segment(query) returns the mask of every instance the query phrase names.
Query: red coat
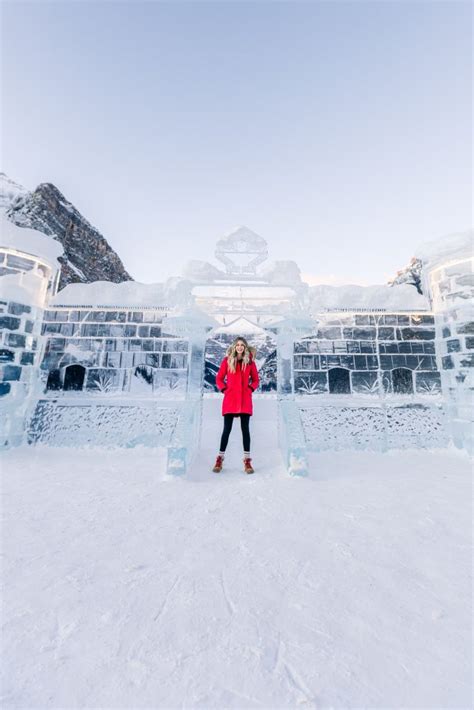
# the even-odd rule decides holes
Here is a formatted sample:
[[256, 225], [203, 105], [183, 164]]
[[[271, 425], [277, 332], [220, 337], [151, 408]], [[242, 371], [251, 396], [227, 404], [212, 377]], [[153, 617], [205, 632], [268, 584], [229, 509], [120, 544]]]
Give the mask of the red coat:
[[258, 387], [259, 381], [259, 377], [255, 363], [252, 358], [244, 370], [241, 364], [238, 360], [236, 367], [236, 371], [233, 373], [228, 370], [228, 362], [226, 356], [222, 362], [216, 377], [216, 383], [219, 390], [224, 393], [224, 397], [222, 407], [222, 414], [235, 414], [246, 413], [251, 415], [253, 413], [252, 398], [252, 393]]

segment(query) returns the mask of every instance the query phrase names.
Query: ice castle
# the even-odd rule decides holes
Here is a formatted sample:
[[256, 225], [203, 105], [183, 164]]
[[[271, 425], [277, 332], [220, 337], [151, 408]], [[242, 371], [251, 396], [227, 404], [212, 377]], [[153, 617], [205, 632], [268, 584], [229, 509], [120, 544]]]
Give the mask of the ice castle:
[[423, 266], [421, 274], [422, 295], [411, 285], [360, 287], [310, 286], [302, 281], [298, 266], [292, 261], [267, 264], [267, 241], [243, 226], [217, 242], [215, 256], [220, 266], [202, 261], [189, 263], [182, 277], [170, 279], [165, 284], [109, 283], [73, 284], [58, 292], [60, 244], [50, 237], [3, 220], [0, 243], [0, 444], [4, 447], [40, 443], [50, 446], [165, 446], [168, 451], [168, 474], [184, 474], [200, 444], [202, 398], [215, 396], [215, 374], [229, 342], [237, 335], [245, 336], [256, 346], [261, 387], [257, 397], [272, 397], [277, 401], [279, 440], [285, 464], [290, 475], [305, 475], [307, 450], [363, 449], [382, 450], [403, 447], [445, 447], [452, 444], [473, 452], [472, 412], [474, 339], [472, 232], [458, 234], [422, 246], [417, 255]]

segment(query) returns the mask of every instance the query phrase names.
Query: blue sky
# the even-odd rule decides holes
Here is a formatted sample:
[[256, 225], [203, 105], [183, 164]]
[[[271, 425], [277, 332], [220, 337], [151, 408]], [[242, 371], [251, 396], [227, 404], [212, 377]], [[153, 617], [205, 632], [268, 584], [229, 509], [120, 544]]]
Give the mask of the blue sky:
[[295, 259], [303, 272], [330, 282], [382, 283], [407, 262], [420, 242], [471, 226], [472, 69], [472, 5], [467, 2], [336, 2], [154, 2], [38, 1], [6, 0], [2, 4], [2, 171], [31, 189], [41, 182], [53, 182], [107, 238], [135, 279], [152, 283], [180, 273], [188, 259], [212, 260], [216, 240], [235, 226], [245, 224], [269, 241], [270, 260]]

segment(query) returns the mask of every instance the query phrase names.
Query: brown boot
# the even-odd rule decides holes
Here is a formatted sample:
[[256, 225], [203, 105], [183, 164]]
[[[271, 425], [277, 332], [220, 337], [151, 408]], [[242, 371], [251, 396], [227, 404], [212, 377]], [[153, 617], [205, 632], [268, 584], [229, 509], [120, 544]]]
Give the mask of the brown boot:
[[254, 470], [251, 464], [251, 458], [245, 458], [243, 459], [244, 467], [244, 472], [247, 474], [253, 474]]
[[220, 455], [218, 455], [213, 469], [211, 470], [216, 473], [220, 473], [222, 470], [224, 457]]

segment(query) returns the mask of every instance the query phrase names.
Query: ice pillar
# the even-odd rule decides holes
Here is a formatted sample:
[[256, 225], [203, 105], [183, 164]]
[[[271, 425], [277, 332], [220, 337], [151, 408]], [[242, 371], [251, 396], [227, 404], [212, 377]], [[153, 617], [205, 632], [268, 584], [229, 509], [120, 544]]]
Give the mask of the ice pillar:
[[295, 316], [286, 319], [276, 324], [277, 336], [277, 389], [279, 417], [279, 442], [286, 468], [290, 476], [306, 476], [308, 471], [306, 444], [298, 406], [294, 400], [293, 354], [295, 341], [314, 328], [313, 320], [305, 316], [299, 317]]

